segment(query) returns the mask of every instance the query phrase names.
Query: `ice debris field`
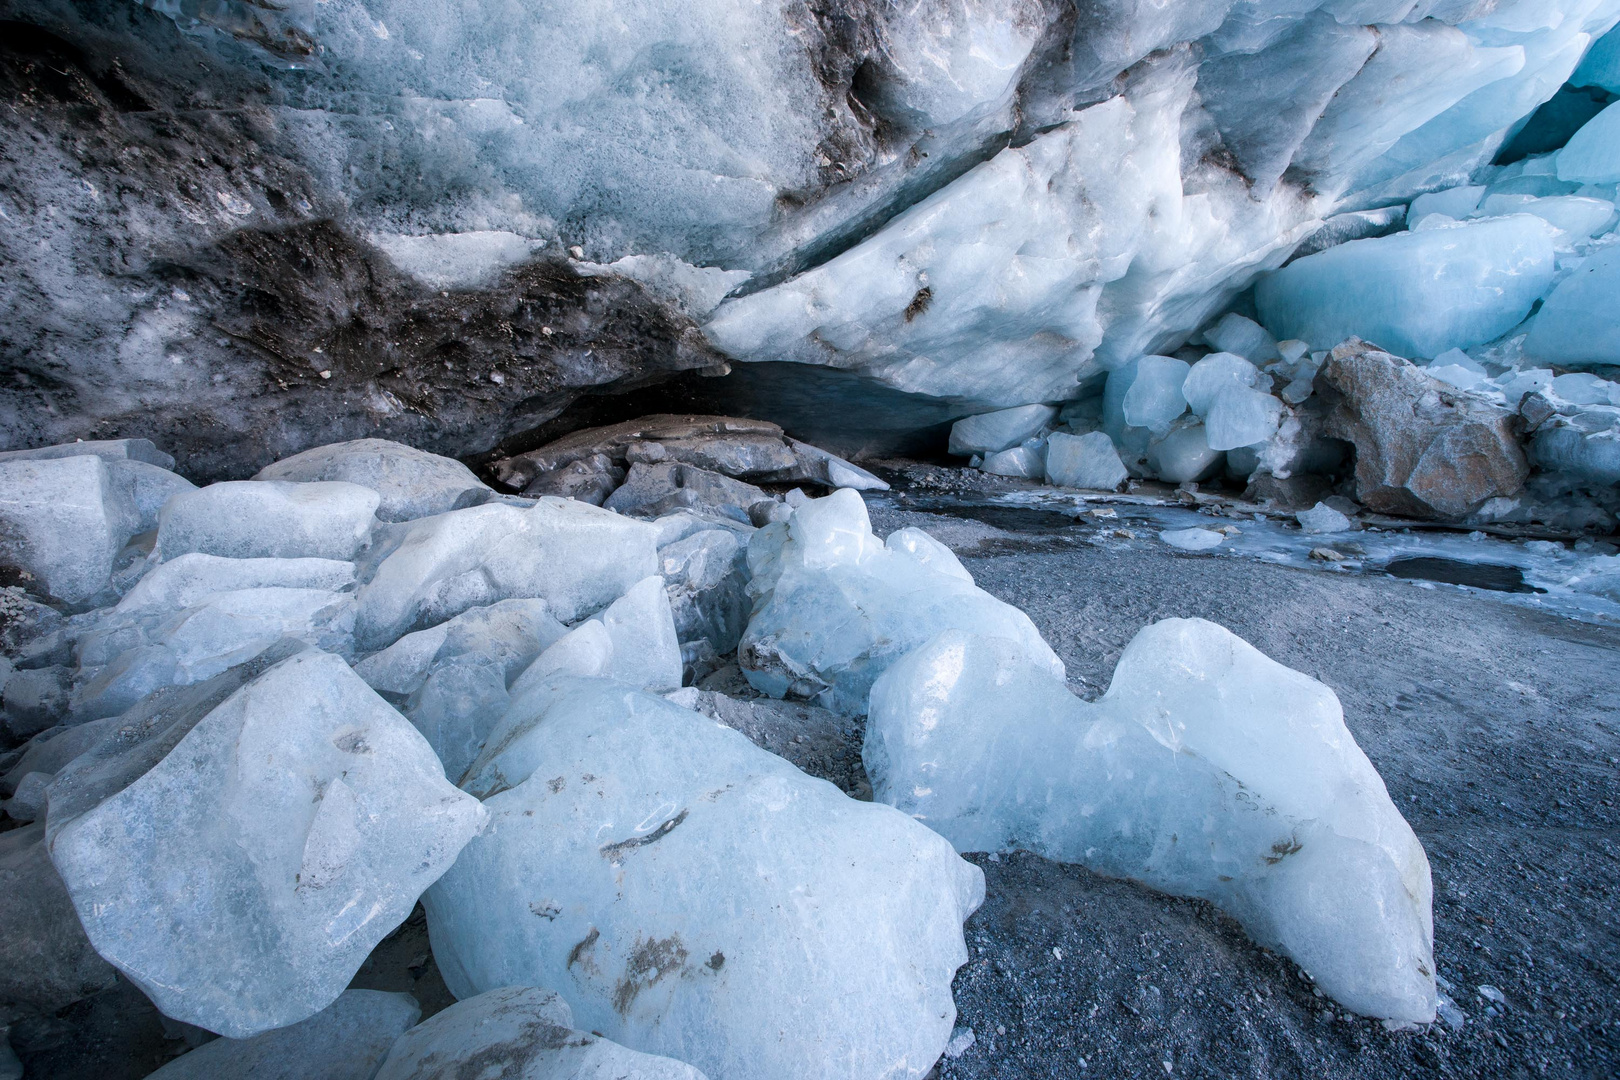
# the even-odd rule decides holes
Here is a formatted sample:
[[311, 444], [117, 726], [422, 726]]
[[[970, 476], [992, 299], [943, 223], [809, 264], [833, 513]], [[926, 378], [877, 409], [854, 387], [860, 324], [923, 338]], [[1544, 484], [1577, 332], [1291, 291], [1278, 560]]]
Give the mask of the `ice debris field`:
[[[919, 528], [876, 537], [856, 489], [729, 506], [711, 502], [628, 515], [569, 498], [500, 496], [417, 450], [366, 439], [324, 448], [312, 460], [348, 479], [260, 479], [191, 487], [141, 441], [86, 443], [1, 461], [8, 558], [32, 570], [56, 607], [6, 592], [18, 659], [4, 668], [7, 727], [27, 740], [5, 757], [5, 813], [26, 825], [0, 837], [18, 886], [4, 900], [50, 931], [32, 949], [29, 995], [60, 1004], [123, 974], [172, 1018], [226, 1036], [166, 1066], [164, 1075], [230, 1075], [261, 1054], [290, 1054], [310, 1069], [365, 1058], [388, 1076], [435, 1076], [429, 1065], [544, 1024], [546, 1054], [629, 1062], [655, 1076], [924, 1076], [953, 1035], [952, 975], [967, 958], [961, 924], [984, 900], [983, 873], [956, 852], [1029, 850], [1221, 905], [1258, 940], [1295, 958], [1343, 1007], [1398, 1023], [1429, 1023], [1437, 1010], [1428, 867], [1421, 847], [1348, 732], [1331, 689], [1271, 661], [1214, 623], [1168, 620], [1143, 628], [1103, 698], [1090, 704], [1068, 691], [1063, 665], [1023, 613], [980, 590], [952, 552]], [[682, 684], [717, 658], [716, 640], [760, 692], [804, 699], [862, 723], [873, 799], [860, 802], [692, 708]], [[421, 902], [444, 981], [462, 1003], [413, 1028], [410, 999], [344, 989], [369, 952]], [[112, 478], [130, 465], [171, 495], [147, 513]], [[694, 550], [712, 551], [723, 573], [702, 569]], [[30, 483], [74, 496], [31, 499]]]

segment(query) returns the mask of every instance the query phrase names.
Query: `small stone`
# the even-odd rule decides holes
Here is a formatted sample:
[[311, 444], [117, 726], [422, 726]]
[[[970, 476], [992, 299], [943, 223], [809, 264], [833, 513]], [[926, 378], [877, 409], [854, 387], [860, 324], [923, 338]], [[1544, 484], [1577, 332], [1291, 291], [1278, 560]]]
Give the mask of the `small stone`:
[[1332, 548], [1322, 547], [1311, 548], [1309, 558], [1313, 560], [1334, 563], [1345, 561], [1345, 556]]

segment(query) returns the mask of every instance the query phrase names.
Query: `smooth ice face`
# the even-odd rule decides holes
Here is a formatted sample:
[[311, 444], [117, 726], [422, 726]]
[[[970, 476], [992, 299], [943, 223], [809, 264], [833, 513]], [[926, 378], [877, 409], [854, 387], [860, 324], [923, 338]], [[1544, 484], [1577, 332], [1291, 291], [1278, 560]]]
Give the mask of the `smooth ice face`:
[[1047, 445], [1045, 440], [1029, 440], [1025, 444], [986, 456], [980, 466], [981, 470], [989, 474], [1037, 480], [1044, 476]]
[[1328, 688], [1269, 659], [1223, 628], [1201, 620], [1170, 619], [1140, 631], [1120, 660], [1108, 693], [1092, 704], [1072, 696], [1061, 680], [1031, 666], [1010, 642], [948, 631], [896, 664], [875, 684], [863, 756], [876, 796], [941, 832], [961, 851], [1023, 849], [1179, 894], [1206, 897], [1239, 919], [1257, 941], [1284, 950], [1312, 975], [1325, 992], [1355, 1012], [1397, 1020], [1429, 1023], [1436, 1011], [1429, 866], [1421, 846], [1344, 724], [1338, 700]]
[[260, 471], [254, 480], [313, 481], [345, 481], [375, 490], [381, 499], [376, 513], [379, 520], [391, 522], [411, 520], [477, 504], [493, 493], [461, 462], [385, 439], [360, 439], [311, 449], [276, 462]]
[[482, 807], [446, 782], [440, 764], [423, 738], [336, 656], [305, 650], [273, 664], [275, 653], [194, 687], [149, 698], [103, 743], [61, 771], [50, 786], [47, 831], [51, 854], [95, 949], [136, 983], [165, 1014], [237, 1039], [301, 1021], [334, 1002], [376, 943], [405, 919], [424, 888], [437, 878], [486, 819]]
[[48, 595], [61, 603], [75, 605], [88, 601], [108, 587], [115, 558], [137, 526], [134, 511], [118, 496], [110, 480], [108, 465], [98, 456], [84, 455], [53, 459], [15, 459], [0, 461], [0, 558], [32, 574]]
[[1524, 346], [1525, 355], [1537, 361], [1568, 367], [1620, 364], [1620, 321], [1615, 320], [1612, 305], [1615, 297], [1620, 294], [1620, 247], [1608, 247], [1592, 255], [1552, 291], [1532, 321]]
[[1262, 365], [1281, 358], [1276, 339], [1263, 327], [1244, 316], [1232, 312], [1223, 316], [1216, 325], [1204, 332], [1205, 340], [1215, 351], [1238, 355], [1256, 365]]
[[256, 1080], [359, 1080], [373, 1076], [398, 1038], [413, 1026], [422, 1014], [419, 1005], [409, 994], [353, 989], [344, 991], [331, 1005], [304, 1021], [240, 1040], [227, 1038], [207, 1042], [150, 1074], [146, 1080], [227, 1080], [250, 1077]]
[[1242, 357], [1231, 353], [1219, 352], [1207, 355], [1191, 366], [1183, 382], [1182, 391], [1192, 412], [1201, 417], [1206, 417], [1216, 398], [1224, 391], [1233, 388], [1254, 388], [1263, 378], [1255, 365]]
[[510, 598], [535, 597], [546, 599], [555, 617], [568, 623], [602, 608], [656, 570], [656, 527], [577, 501], [547, 497], [528, 510], [504, 505], [487, 505], [451, 512], [393, 527], [383, 543], [392, 545], [361, 592], [357, 636], [362, 646], [379, 647], [390, 643], [407, 631], [441, 622], [470, 608]]
[[600, 676], [613, 679], [625, 685], [660, 693], [680, 687], [683, 673], [679, 640], [669, 599], [661, 577], [654, 575], [640, 581], [598, 615], [574, 628], [538, 657], [512, 684], [513, 696], [520, 695], [555, 674]]
[[1036, 437], [1055, 424], [1059, 412], [1055, 406], [1033, 404], [971, 416], [956, 422], [952, 427], [948, 444], [949, 453], [960, 456], [994, 454], [1017, 446], [1028, 439]]
[[1195, 421], [1179, 423], [1161, 438], [1150, 444], [1147, 458], [1149, 467], [1160, 480], [1177, 484], [1201, 481], [1213, 475], [1226, 460], [1223, 453], [1210, 447], [1205, 424]]
[[1258, 281], [1255, 301], [1265, 326], [1278, 336], [1304, 339], [1315, 349], [1329, 349], [1354, 335], [1399, 355], [1425, 357], [1490, 341], [1516, 326], [1553, 284], [1554, 260], [1552, 235], [1544, 221], [1529, 215], [1516, 215], [1450, 227], [1354, 241], [1302, 258]]
[[854, 801], [717, 723], [656, 697], [601, 680], [562, 679], [547, 686], [526, 723], [500, 735], [498, 786], [486, 802], [492, 822], [425, 898], [435, 956], [452, 992], [462, 998], [509, 985], [554, 986], [572, 1008], [574, 1023], [632, 1048], [689, 1062], [715, 1079], [921, 1077], [932, 1067], [953, 1029], [950, 978], [966, 957], [960, 925], [983, 899], [983, 876], [927, 829], [889, 808]]
[[1108, 434], [1100, 431], [1078, 436], [1056, 433], [1049, 437], [1046, 461], [1046, 479], [1048, 483], [1065, 487], [1112, 491], [1127, 479], [1129, 474]]
[[679, 1061], [642, 1054], [573, 1027], [571, 1009], [555, 992], [537, 987], [513, 986], [489, 991], [451, 1005], [403, 1035], [391, 1049], [375, 1080], [457, 1080], [485, 1063], [498, 1063], [503, 1080], [609, 1080], [707, 1080], [700, 1071]]
[[1620, 181], [1620, 111], [1611, 104], [1581, 128], [1557, 154], [1557, 175], [1560, 180], [1577, 183], [1608, 184]]
[[194, 552], [233, 558], [316, 558], [351, 561], [369, 539], [380, 497], [371, 489], [344, 482], [296, 483], [284, 481], [240, 481], [219, 483], [174, 496], [162, 509], [156, 550], [163, 560]]
[[739, 648], [739, 663], [752, 686], [775, 697], [798, 696], [847, 715], [863, 715], [870, 685], [886, 666], [946, 627], [995, 628], [995, 633], [1020, 642], [1034, 662], [1061, 675], [1062, 665], [1024, 613], [978, 589], [969, 578], [919, 560], [903, 549], [887, 548], [872, 534], [865, 507], [857, 493], [846, 489], [800, 506], [786, 525], [759, 530], [749, 548], [757, 604]]
[[1265, 391], [1237, 386], [1227, 386], [1218, 392], [1208, 406], [1205, 416], [1205, 437], [1211, 450], [1224, 451], [1262, 443], [1276, 433], [1284, 415], [1282, 403]]
[[1144, 356], [1138, 361], [1136, 375], [1122, 401], [1122, 411], [1125, 422], [1131, 426], [1147, 428], [1157, 435], [1165, 434], [1172, 422], [1187, 410], [1188, 401], [1182, 392], [1191, 367], [1184, 361], [1162, 356]]

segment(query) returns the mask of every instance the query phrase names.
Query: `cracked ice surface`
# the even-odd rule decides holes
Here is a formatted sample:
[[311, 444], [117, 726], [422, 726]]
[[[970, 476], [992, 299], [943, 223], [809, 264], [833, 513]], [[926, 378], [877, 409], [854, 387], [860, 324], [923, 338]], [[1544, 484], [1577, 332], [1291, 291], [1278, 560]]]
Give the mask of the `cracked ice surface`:
[[1107, 694], [1093, 704], [1074, 697], [1060, 679], [1029, 664], [1011, 642], [949, 630], [891, 667], [873, 688], [864, 754], [875, 795], [944, 834], [961, 851], [1027, 850], [1174, 893], [1207, 898], [1238, 918], [1253, 937], [1294, 957], [1330, 996], [1359, 1013], [1403, 1021], [1432, 1022], [1436, 1010], [1430, 870], [1422, 847], [1345, 726], [1337, 698], [1326, 686], [1271, 660], [1225, 629], [1203, 620], [1169, 619], [1143, 629], [1124, 651]]
[[983, 901], [983, 874], [955, 855], [944, 840], [891, 808], [856, 801], [753, 745], [743, 735], [658, 697], [601, 679], [560, 676], [515, 703], [466, 786], [485, 793], [491, 823], [424, 897], [435, 955], [451, 991], [461, 998], [508, 985], [556, 986], [579, 1025], [639, 1051], [685, 1060], [715, 1079], [921, 1077], [932, 1067], [953, 1030], [951, 978], [967, 957], [960, 924]]

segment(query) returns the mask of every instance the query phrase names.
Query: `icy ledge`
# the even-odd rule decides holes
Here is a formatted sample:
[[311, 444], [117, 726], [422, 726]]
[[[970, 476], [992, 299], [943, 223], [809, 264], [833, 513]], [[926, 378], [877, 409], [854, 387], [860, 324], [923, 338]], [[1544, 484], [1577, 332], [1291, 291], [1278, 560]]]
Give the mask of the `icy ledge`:
[[1169, 619], [1141, 630], [1121, 658], [1108, 693], [1094, 703], [1074, 697], [1061, 679], [1011, 641], [948, 629], [889, 668], [872, 689], [864, 757], [876, 800], [891, 804], [940, 832], [961, 852], [1026, 850], [1181, 895], [1206, 898], [1237, 918], [1255, 940], [1292, 956], [1333, 999], [1358, 1012], [1395, 1021], [1429, 1023], [1437, 1015], [1430, 872], [1424, 850], [1343, 722], [1341, 705], [1329, 687], [1273, 661], [1222, 627], [1202, 620]]

